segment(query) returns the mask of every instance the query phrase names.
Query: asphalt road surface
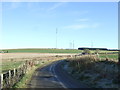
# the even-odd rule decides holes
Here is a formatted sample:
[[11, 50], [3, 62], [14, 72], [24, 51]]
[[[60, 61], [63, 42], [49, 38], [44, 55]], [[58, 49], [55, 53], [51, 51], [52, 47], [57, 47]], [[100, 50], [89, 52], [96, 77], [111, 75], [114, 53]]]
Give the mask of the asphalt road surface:
[[83, 85], [74, 79], [66, 72], [61, 68], [61, 64], [65, 61], [61, 60], [60, 61], [56, 61], [51, 63], [51, 64], [48, 65], [43, 67], [44, 68], [39, 68], [37, 69], [32, 77], [32, 78], [28, 85], [28, 88], [63, 88], [67, 89], [78, 88], [87, 88], [85, 87], [87, 86]]

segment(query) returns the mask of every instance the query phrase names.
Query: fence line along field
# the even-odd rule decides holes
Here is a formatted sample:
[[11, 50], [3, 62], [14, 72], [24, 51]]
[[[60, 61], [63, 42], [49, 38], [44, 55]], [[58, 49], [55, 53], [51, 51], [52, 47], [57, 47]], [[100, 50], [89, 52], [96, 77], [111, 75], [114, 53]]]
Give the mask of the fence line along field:
[[30, 70], [31, 70], [31, 68], [37, 65], [44, 64], [46, 62], [52, 61], [54, 60], [63, 59], [67, 57], [65, 56], [73, 55], [75, 54], [52, 54], [54, 53], [50, 54], [46, 53], [47, 54], [37, 53], [3, 53], [1, 54], [2, 56], [2, 64], [1, 68], [2, 66], [1, 82], [1, 86], [2, 88], [6, 88], [7, 86], [7, 88], [11, 87], [16, 83]]
[[15, 68], [6, 72], [2, 74], [1, 75], [1, 88], [10, 88], [11, 87], [15, 84], [21, 79], [22, 79], [23, 76], [31, 70], [32, 70], [33, 67], [39, 64], [41, 64], [45, 62], [46, 62], [46, 60], [42, 61], [43, 60], [36, 60], [32, 61], [34, 60], [29, 61], [31, 60], [27, 61], [22, 64], [17, 68]]
[[43, 60], [48, 58], [49, 60], [49, 57], [53, 57], [58, 55], [59, 56], [76, 55], [74, 54], [67, 54], [63, 53], [65, 54], [59, 53], [61, 54], [55, 53], [1, 53], [2, 58], [2, 62], [1, 66], [2, 64], [1, 68], [2, 66], [2, 71], [10, 70], [17, 67], [23, 63], [27, 60], [37, 60], [35, 59]]

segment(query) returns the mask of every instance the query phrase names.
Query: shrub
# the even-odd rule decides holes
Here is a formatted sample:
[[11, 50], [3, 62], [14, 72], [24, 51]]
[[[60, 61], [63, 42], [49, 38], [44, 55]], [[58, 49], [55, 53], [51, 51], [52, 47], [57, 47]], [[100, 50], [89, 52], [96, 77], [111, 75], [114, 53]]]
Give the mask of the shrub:
[[87, 54], [91, 54], [91, 51], [88, 49], [84, 49], [83, 53]]

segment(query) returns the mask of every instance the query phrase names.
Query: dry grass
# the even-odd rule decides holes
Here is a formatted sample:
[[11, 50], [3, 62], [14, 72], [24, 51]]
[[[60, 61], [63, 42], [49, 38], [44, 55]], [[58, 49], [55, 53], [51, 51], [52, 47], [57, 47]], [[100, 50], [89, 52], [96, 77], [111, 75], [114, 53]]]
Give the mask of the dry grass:
[[1, 58], [0, 61], [1, 59], [0, 63], [1, 62], [0, 66], [2, 70], [0, 71], [5, 72], [7, 72], [5, 71], [11, 70], [18, 67], [22, 64], [27, 60], [44, 60], [42, 61], [47, 60], [56, 60], [64, 57], [61, 56], [72, 55], [70, 54], [59, 54], [55, 53], [57, 54], [51, 53], [52, 54], [46, 53], [42, 54], [44, 53], [0, 53]]
[[119, 77], [119, 69], [118, 71], [119, 66], [118, 66], [117, 62], [112, 59], [113, 60], [105, 59], [99, 59], [98, 57], [94, 56], [82, 56], [78, 58], [74, 58], [67, 60], [69, 61], [68, 63], [68, 67], [72, 68], [70, 72], [75, 78], [79, 80], [84, 82], [84, 83], [88, 84], [88, 86], [92, 87], [107, 88], [115, 88], [119, 86], [120, 86], [120, 81], [118, 77]]

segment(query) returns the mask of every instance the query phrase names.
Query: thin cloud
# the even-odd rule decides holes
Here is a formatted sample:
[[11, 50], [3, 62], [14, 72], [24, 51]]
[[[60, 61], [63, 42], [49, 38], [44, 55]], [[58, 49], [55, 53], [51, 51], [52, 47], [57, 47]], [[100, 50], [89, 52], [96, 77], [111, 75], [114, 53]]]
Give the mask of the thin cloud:
[[76, 25], [65, 26], [64, 28], [71, 29], [81, 29], [88, 28], [88, 25], [80, 24]]
[[93, 24], [79, 24], [66, 26], [65, 25], [64, 29], [72, 29], [76, 30], [81, 29], [94, 28], [98, 28], [100, 25], [97, 23]]
[[73, 15], [85, 15], [89, 13], [89, 11], [70, 11], [70, 14]]
[[53, 10], [58, 8], [65, 4], [67, 2], [60, 2], [62, 3], [57, 3], [53, 5], [53, 6], [48, 9], [49, 10]]

